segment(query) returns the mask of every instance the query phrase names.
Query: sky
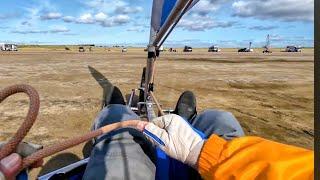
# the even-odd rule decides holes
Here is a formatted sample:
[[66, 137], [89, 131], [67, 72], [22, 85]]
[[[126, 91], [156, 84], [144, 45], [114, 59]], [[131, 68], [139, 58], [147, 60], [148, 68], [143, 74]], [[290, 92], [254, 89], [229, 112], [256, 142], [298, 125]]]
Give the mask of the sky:
[[[0, 42], [11, 42], [21, 44], [85, 44], [138, 46], [145, 47], [148, 43], [149, 35], [152, 0], [11, 0], [0, 4]], [[271, 47], [281, 47], [289, 45], [296, 45], [306, 47], [313, 47], [314, 39], [314, 0], [200, 0], [181, 20], [164, 45], [176, 47], [187, 45], [198, 47], [207, 47], [211, 45], [218, 45], [222, 47], [246, 47], [251, 41], [254, 47], [262, 47], [266, 42], [266, 36], [270, 33]]]

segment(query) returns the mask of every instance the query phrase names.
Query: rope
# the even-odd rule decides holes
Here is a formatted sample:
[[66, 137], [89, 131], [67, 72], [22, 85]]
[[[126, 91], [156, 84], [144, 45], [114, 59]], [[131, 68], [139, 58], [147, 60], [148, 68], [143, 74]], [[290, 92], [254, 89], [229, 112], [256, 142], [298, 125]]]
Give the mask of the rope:
[[2, 159], [10, 154], [15, 151], [18, 145], [23, 139], [29, 131], [34, 123], [38, 114], [39, 110], [40, 103], [39, 100], [39, 96], [36, 90], [32, 87], [28, 85], [22, 85], [14, 85], [6, 88], [0, 91], [0, 103], [4, 100], [11, 95], [18, 93], [24, 93], [28, 95], [30, 100], [29, 109], [28, 113], [24, 121], [19, 128], [13, 137], [5, 144], [3, 148], [0, 149], [0, 159]]
[[[22, 124], [15, 134], [0, 150], [0, 160], [7, 156], [15, 151], [18, 145], [23, 139], [29, 131], [35, 121], [39, 111], [40, 104], [39, 99], [39, 95], [35, 89], [28, 85], [15, 85], [2, 89], [0, 92], [0, 103], [5, 99], [11, 95], [22, 92], [28, 94], [30, 101], [29, 110], [27, 116]], [[82, 143], [86, 142], [91, 139], [101, 135], [120, 128], [131, 127], [133, 128], [137, 126], [140, 121], [138, 120], [130, 120], [126, 121], [120, 122], [104, 126], [94, 131], [92, 131], [84, 135], [72, 138], [66, 140], [53, 145], [47, 147], [34, 153], [27, 157], [22, 160], [22, 165], [20, 171], [28, 167], [34, 163], [44, 158], [54, 154], [61, 151], [68, 149]]]
[[86, 142], [91, 139], [101, 135], [120, 128], [129, 127], [136, 127], [137, 125], [140, 121], [138, 120], [129, 120], [127, 121], [119, 122], [104, 126], [94, 131], [92, 131], [84, 135], [68, 139], [62, 142], [47, 147], [32, 154], [24, 159], [23, 160], [22, 166], [21, 170], [26, 168], [28, 167], [39, 160], [54, 154], [70, 148], [82, 143]]

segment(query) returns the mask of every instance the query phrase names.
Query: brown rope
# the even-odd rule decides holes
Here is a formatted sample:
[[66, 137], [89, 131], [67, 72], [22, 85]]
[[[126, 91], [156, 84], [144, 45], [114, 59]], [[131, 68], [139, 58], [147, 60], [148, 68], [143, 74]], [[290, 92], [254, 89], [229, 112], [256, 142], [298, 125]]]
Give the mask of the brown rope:
[[136, 127], [137, 125], [140, 121], [138, 120], [129, 120], [127, 121], [119, 122], [104, 126], [94, 131], [92, 131], [84, 135], [77, 137], [71, 138], [69, 139], [54, 145], [49, 146], [32, 154], [24, 159], [23, 160], [23, 164], [21, 170], [28, 167], [37, 161], [54, 154], [61, 151], [68, 149], [82, 143], [86, 142], [91, 139], [101, 135], [120, 128], [129, 127]]
[[18, 93], [26, 93], [29, 97], [30, 101], [28, 114], [27, 115], [24, 121], [19, 128], [15, 134], [0, 150], [0, 160], [7, 156], [15, 151], [18, 145], [26, 135], [27, 134], [34, 123], [38, 114], [40, 104], [39, 100], [39, 96], [36, 90], [32, 87], [28, 85], [20, 84], [22, 85], [15, 85], [5, 88], [0, 91], [0, 103], [4, 100], [11, 95]]
[[[27, 94], [30, 99], [30, 103], [29, 110], [27, 116], [22, 124], [14, 136], [0, 150], [0, 160], [7, 156], [15, 151], [18, 145], [23, 139], [26, 135], [32, 126], [35, 121], [38, 114], [39, 108], [39, 95], [35, 89], [28, 85], [14, 85], [1, 90], [0, 93], [0, 103], [5, 99], [11, 95], [22, 92]], [[99, 129], [78, 137], [71, 138], [53, 145], [46, 147], [43, 149], [38, 151], [23, 159], [22, 165], [20, 171], [28, 167], [37, 161], [61, 151], [68, 149], [96, 137], [109, 132], [120, 128], [131, 127], [137, 127], [139, 120], [129, 120], [127, 121], [119, 122], [104, 126]]]

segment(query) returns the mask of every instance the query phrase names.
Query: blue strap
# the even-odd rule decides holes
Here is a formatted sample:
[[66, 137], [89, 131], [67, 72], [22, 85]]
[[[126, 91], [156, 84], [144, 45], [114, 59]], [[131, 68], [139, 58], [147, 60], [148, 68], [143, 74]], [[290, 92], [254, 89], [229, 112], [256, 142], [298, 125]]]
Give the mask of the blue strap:
[[[156, 169], [156, 180], [173, 180], [180, 179], [187, 180], [191, 179], [189, 176], [189, 171], [192, 169], [189, 166], [166, 155], [166, 153], [159, 148], [157, 146], [156, 151], [157, 158]], [[206, 139], [207, 138], [205, 134], [201, 131], [193, 127], [189, 122], [185, 120], [194, 131], [198, 134], [199, 134], [202, 139]], [[148, 135], [160, 144], [164, 144], [162, 140], [150, 132], [148, 131], [144, 133]]]

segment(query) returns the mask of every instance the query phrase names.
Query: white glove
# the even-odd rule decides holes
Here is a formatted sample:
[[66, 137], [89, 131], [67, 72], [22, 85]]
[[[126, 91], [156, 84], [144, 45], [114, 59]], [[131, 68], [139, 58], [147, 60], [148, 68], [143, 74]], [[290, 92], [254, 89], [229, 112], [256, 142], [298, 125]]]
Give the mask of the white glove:
[[196, 168], [199, 155], [203, 145], [204, 141], [199, 134], [195, 132], [189, 123], [185, 121], [182, 117], [177, 115], [171, 114], [160, 117], [156, 118], [151, 123], [147, 123], [144, 128], [143, 132], [146, 136], [153, 144], [157, 145], [171, 157], [176, 159], [191, 166], [191, 167]]

